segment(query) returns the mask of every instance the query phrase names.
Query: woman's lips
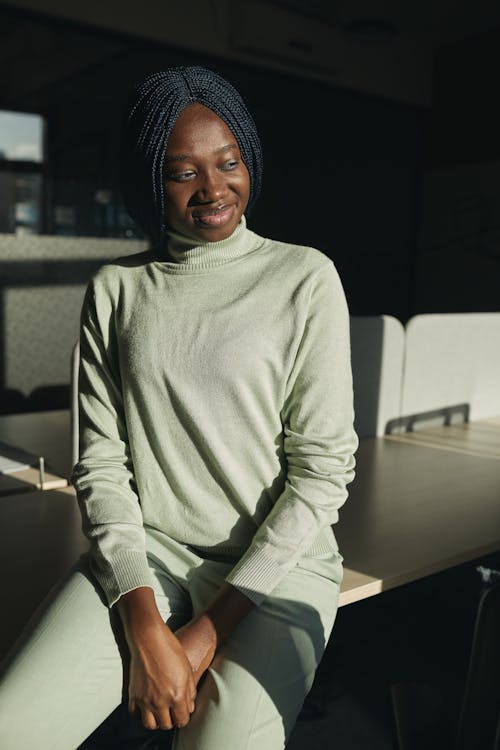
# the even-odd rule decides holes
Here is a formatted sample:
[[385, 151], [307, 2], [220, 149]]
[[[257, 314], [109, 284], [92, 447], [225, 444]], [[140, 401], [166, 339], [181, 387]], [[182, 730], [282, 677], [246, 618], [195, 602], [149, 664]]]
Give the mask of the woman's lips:
[[198, 213], [194, 217], [195, 221], [204, 225], [217, 227], [222, 225], [231, 219], [234, 211], [234, 206], [226, 206], [219, 209], [213, 209]]

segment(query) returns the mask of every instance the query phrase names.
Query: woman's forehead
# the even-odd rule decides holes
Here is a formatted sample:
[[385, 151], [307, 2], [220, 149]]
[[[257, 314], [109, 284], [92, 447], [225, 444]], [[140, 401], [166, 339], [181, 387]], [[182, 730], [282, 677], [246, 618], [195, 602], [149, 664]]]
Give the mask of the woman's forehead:
[[237, 143], [234, 135], [226, 123], [211, 109], [197, 102], [189, 105], [181, 112], [175, 122], [167, 142], [167, 153], [172, 153], [181, 150], [196, 151], [201, 145], [208, 145], [218, 148]]

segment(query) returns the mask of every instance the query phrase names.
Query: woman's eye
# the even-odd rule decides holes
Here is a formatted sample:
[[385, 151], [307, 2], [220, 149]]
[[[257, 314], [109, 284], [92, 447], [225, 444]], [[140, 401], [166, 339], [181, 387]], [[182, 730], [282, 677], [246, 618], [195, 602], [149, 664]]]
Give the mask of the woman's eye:
[[167, 179], [179, 182], [183, 182], [188, 180], [194, 175], [194, 171], [188, 170], [190, 171], [176, 172], [167, 174]]
[[233, 170], [237, 167], [239, 163], [238, 160], [230, 160], [226, 162], [225, 162], [223, 166], [223, 170], [229, 171]]

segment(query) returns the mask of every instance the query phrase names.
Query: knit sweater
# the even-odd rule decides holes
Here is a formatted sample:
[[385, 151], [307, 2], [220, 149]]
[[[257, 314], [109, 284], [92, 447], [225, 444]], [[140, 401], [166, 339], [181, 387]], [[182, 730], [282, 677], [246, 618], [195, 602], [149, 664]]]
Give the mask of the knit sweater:
[[151, 250], [103, 265], [89, 282], [81, 315], [79, 399], [80, 457], [73, 474], [86, 535], [90, 538], [92, 568], [111, 606], [127, 591], [152, 584], [145, 548], [145, 529], [156, 530], [206, 556], [212, 555], [235, 562], [226, 580], [259, 604], [302, 557], [327, 554], [338, 548], [331, 528], [347, 495], [346, 485], [353, 479], [357, 438], [353, 428], [353, 402], [349, 339], [349, 315], [342, 286], [332, 261], [319, 250], [265, 239], [249, 230], [243, 218], [234, 233], [224, 241], [200, 244], [171, 233], [165, 258]]

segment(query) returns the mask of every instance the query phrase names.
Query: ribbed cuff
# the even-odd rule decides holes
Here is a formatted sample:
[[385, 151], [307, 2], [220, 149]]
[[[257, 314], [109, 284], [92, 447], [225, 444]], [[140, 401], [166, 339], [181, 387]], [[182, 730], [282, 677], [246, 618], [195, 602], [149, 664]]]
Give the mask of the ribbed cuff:
[[322, 529], [312, 544], [302, 555], [304, 557], [315, 557], [331, 553], [334, 551], [338, 551], [338, 546], [335, 539], [332, 528], [328, 527], [329, 528]]
[[267, 595], [271, 593], [277, 584], [287, 572], [261, 549], [251, 547], [244, 555], [227, 576], [226, 581], [242, 592], [256, 604], [260, 605]]
[[93, 570], [102, 587], [110, 607], [114, 605], [122, 595], [138, 587], [147, 586], [153, 588], [152, 578], [147, 558], [145, 552], [140, 551], [120, 550], [115, 553], [112, 558], [107, 560], [104, 568], [97, 565], [94, 560]]

